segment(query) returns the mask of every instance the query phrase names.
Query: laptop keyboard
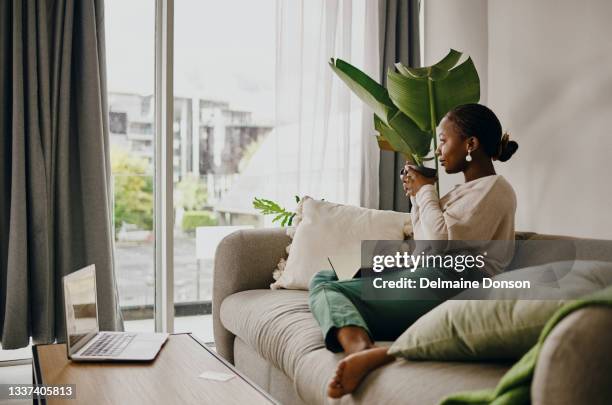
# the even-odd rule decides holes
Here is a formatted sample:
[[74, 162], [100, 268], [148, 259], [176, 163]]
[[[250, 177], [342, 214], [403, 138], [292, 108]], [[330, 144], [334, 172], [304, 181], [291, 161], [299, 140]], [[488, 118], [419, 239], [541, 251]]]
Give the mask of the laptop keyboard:
[[130, 334], [126, 333], [118, 334], [107, 334], [101, 333], [96, 341], [88, 347], [86, 351], [81, 354], [83, 356], [119, 356], [127, 346], [136, 335], [137, 334]]

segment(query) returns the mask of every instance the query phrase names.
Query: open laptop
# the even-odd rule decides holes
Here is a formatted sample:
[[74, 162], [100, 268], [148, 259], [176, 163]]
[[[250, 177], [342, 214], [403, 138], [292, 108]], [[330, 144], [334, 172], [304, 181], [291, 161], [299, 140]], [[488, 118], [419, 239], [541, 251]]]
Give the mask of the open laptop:
[[68, 358], [74, 361], [149, 361], [154, 359], [169, 335], [164, 333], [100, 332], [98, 322], [97, 299], [95, 265], [91, 265], [63, 277], [65, 317], [66, 321], [66, 337]]
[[328, 261], [332, 269], [336, 274], [338, 280], [348, 280], [354, 278], [356, 274], [360, 271], [362, 263], [361, 262], [361, 245], [356, 245], [346, 249], [344, 249], [339, 253], [328, 256]]

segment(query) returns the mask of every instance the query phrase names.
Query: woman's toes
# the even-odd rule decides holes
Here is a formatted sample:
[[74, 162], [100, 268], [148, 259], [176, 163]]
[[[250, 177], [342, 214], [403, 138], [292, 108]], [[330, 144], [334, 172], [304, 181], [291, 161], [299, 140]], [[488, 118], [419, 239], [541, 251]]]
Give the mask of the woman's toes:
[[340, 385], [340, 378], [336, 375], [331, 378], [329, 383], [330, 385], [334, 384], [336, 385]]
[[329, 384], [328, 387], [327, 393], [330, 398], [339, 398], [343, 396], [344, 395], [344, 391], [339, 381], [332, 379]]
[[331, 379], [328, 385], [328, 396], [332, 398], [338, 398], [342, 397], [345, 393], [342, 384], [342, 380], [344, 372], [346, 365], [344, 361], [341, 361], [337, 366], [335, 374]]
[[345, 393], [341, 386], [329, 386], [327, 391], [328, 397], [333, 398], [341, 398]]

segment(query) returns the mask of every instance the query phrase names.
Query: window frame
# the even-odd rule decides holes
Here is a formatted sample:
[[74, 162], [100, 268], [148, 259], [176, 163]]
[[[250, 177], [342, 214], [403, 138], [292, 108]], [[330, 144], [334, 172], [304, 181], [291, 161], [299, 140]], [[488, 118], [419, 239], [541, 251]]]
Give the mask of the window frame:
[[174, 86], [173, 78], [174, 62], [174, 0], [155, 0], [155, 57], [154, 114], [155, 136], [154, 169], [155, 174], [154, 203], [155, 299], [154, 315], [155, 321], [155, 332], [174, 333], [174, 265], [173, 242], [174, 234], [173, 229], [174, 221], [173, 210], [173, 144]]

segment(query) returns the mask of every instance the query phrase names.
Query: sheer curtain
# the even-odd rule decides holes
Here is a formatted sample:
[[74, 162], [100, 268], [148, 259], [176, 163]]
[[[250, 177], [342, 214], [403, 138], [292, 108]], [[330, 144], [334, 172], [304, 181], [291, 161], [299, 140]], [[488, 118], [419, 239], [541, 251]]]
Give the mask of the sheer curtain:
[[378, 170], [379, 156], [372, 123], [372, 114], [333, 73], [327, 62], [333, 57], [342, 58], [376, 78], [379, 74], [377, 11], [376, 2], [363, 0], [277, 0], [276, 119], [274, 131], [266, 141], [273, 164], [273, 175], [269, 177], [270, 190], [277, 200], [290, 205], [294, 195], [307, 195], [335, 202], [374, 207], [378, 206]]

